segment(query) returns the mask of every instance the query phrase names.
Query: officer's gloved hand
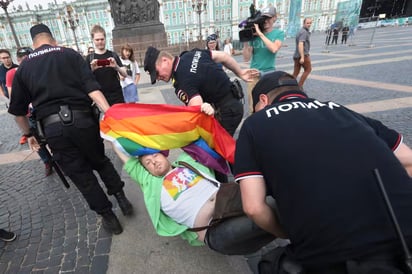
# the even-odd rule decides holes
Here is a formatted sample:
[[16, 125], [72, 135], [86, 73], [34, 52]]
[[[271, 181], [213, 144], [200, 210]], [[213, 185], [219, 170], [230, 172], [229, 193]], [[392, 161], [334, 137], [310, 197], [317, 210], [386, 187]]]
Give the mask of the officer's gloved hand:
[[208, 103], [203, 103], [201, 106], [201, 112], [202, 112], [210, 116], [214, 115], [215, 111], [213, 107]]

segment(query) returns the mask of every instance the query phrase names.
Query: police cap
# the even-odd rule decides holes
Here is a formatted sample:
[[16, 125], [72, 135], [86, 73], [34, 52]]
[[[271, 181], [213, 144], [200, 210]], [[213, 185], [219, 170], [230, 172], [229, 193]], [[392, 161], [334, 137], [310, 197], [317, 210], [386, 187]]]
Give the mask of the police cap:
[[51, 35], [52, 35], [51, 31], [50, 31], [49, 27], [44, 24], [40, 23], [41, 24], [33, 25], [35, 26], [31, 27], [30, 32], [32, 40], [33, 40], [36, 35], [42, 33], [47, 33]]
[[253, 103], [253, 109], [259, 101], [259, 96], [262, 94], [266, 94], [280, 87], [285, 86], [294, 86], [298, 87], [298, 83], [295, 78], [291, 75], [283, 71], [276, 71], [263, 75], [255, 86], [252, 91]]
[[157, 49], [151, 46], [149, 46], [145, 54], [144, 65], [144, 70], [150, 74], [151, 82], [153, 84], [155, 84], [157, 76], [156, 67], [156, 61], [159, 55], [160, 51]]

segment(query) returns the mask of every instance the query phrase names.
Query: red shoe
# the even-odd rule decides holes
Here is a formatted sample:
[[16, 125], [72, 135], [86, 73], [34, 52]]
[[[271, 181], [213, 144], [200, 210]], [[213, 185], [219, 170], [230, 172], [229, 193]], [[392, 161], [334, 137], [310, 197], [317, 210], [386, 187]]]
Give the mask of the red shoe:
[[53, 173], [53, 169], [51, 164], [49, 163], [45, 163], [45, 173], [46, 177], [49, 176]]
[[23, 135], [22, 135], [19, 142], [20, 144], [24, 144], [27, 143], [27, 137]]

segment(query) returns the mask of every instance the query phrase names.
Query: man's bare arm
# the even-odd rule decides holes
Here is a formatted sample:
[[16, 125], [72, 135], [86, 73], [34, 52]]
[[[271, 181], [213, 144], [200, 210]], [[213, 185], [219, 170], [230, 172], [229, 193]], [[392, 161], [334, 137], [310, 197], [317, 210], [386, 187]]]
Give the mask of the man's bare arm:
[[270, 51], [273, 53], [277, 53], [278, 49], [279, 51], [282, 45], [282, 41], [278, 40], [272, 41], [266, 37], [262, 31], [260, 29], [258, 24], [254, 24], [256, 32], [256, 35], [259, 36], [264, 43], [265, 45], [268, 49]]
[[300, 57], [300, 63], [303, 64], [304, 60], [304, 42], [302, 41], [300, 41], [298, 45], [298, 50]]
[[123, 163], [126, 163], [130, 158], [131, 157], [127, 155], [114, 145], [113, 144], [113, 149], [121, 160], [122, 160]]
[[275, 213], [272, 209], [266, 202], [266, 187], [264, 179], [261, 177], [253, 177], [240, 180], [240, 185], [242, 200], [243, 209], [248, 216], [250, 218], [260, 227], [265, 230], [277, 237], [283, 238], [287, 238], [286, 234], [285, 234]]
[[108, 110], [110, 106], [107, 101], [105, 97], [101, 91], [100, 90], [96, 90], [94, 91], [93, 91], [88, 94], [90, 98], [94, 101], [103, 113], [104, 113]]
[[240, 66], [233, 57], [226, 53], [222, 51], [213, 51], [212, 54], [212, 60], [218, 63], [222, 63], [222, 64], [233, 72], [244, 81], [251, 81], [255, 79], [255, 78], [259, 76], [259, 71], [255, 69], [242, 69]]
[[[15, 120], [18, 126], [25, 135], [27, 135], [31, 134], [31, 132], [29, 122], [27, 117], [25, 116], [15, 116]], [[28, 142], [30, 149], [34, 151], [38, 151], [40, 148], [40, 147], [35, 137], [32, 136], [28, 138]]]

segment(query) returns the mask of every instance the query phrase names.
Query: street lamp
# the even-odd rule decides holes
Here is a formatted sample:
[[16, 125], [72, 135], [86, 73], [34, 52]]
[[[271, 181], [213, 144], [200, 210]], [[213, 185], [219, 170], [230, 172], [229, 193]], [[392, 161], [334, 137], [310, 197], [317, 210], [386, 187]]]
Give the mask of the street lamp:
[[1, 8], [3, 8], [5, 12], [7, 20], [10, 26], [17, 48], [19, 48], [21, 47], [18, 39], [13, 25], [11, 21], [11, 19], [7, 10], [7, 8], [11, 2], [15, 1], [13, 0], [0, 0], [0, 4]]
[[79, 21], [78, 14], [76, 13], [71, 5], [67, 5], [65, 10], [65, 14], [63, 16], [63, 21], [66, 27], [68, 27], [72, 30], [74, 39], [75, 40], [75, 44], [78, 52], [80, 52], [80, 50], [78, 44], [76, 33], [75, 31], [76, 29], [79, 25]]
[[192, 0], [192, 7], [194, 11], [198, 14], [199, 34], [199, 36], [198, 40], [201, 41], [202, 39], [202, 34], [201, 17], [201, 13], [205, 11], [206, 11], [207, 4], [207, 0]]

